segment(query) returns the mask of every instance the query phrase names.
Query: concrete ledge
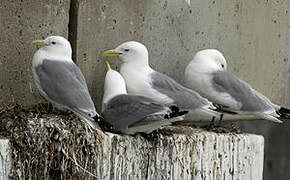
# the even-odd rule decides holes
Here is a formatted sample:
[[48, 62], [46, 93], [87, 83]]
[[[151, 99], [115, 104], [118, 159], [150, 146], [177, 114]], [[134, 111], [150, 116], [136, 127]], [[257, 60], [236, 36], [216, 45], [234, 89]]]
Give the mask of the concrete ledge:
[[12, 164], [11, 157], [11, 153], [10, 149], [9, 140], [7, 139], [0, 139], [0, 179], [4, 180], [9, 178], [9, 174], [11, 169]]
[[103, 174], [102, 179], [253, 179], [257, 180], [262, 179], [263, 169], [263, 151], [264, 141], [262, 136], [246, 134], [217, 134], [212, 132], [208, 132], [200, 129], [195, 129], [187, 127], [170, 127], [156, 136], [155, 140], [149, 140], [139, 137], [133, 137], [114, 135], [110, 134], [105, 140], [104, 147], [109, 147], [108, 152], [111, 152], [103, 159], [107, 159], [111, 162], [99, 162], [98, 165], [106, 164], [110, 166], [106, 168], [112, 169], [107, 174]]
[[0, 119], [0, 134], [10, 140], [0, 140], [0, 167], [1, 179], [7, 179], [8, 175], [15, 179], [100, 179], [104, 180], [119, 179], [143, 179], [147, 180], [164, 179], [180, 180], [193, 179], [245, 179], [262, 180], [263, 169], [264, 141], [262, 136], [250, 134], [224, 133], [210, 132], [202, 129], [185, 126], [170, 126], [146, 136], [139, 135], [127, 136], [92, 130], [89, 126], [78, 119], [74, 114], [56, 110], [44, 105], [38, 105], [24, 108], [16, 104], [1, 110]]
[[144, 137], [139, 135], [133, 136], [125, 136], [108, 133], [94, 132], [86, 125], [82, 123], [72, 115], [43, 115], [43, 117], [37, 119], [29, 117], [25, 121], [16, 123], [27, 123], [22, 126], [12, 126], [9, 121], [6, 123], [10, 124], [9, 129], [14, 132], [11, 141], [11, 151], [15, 158], [12, 164], [7, 155], [8, 145], [8, 140], [4, 140], [0, 141], [1, 146], [1, 157], [6, 157], [0, 159], [0, 172], [6, 180], [8, 169], [12, 166], [11, 175], [15, 178], [40, 178], [48, 179], [61, 178], [66, 179], [70, 178], [77, 179], [168, 179], [176, 180], [181, 179], [245, 179], [262, 180], [263, 168], [263, 156], [264, 140], [262, 136], [247, 134], [235, 134], [231, 133], [221, 134], [184, 126], [172, 127], [168, 127], [155, 134], [151, 137]]

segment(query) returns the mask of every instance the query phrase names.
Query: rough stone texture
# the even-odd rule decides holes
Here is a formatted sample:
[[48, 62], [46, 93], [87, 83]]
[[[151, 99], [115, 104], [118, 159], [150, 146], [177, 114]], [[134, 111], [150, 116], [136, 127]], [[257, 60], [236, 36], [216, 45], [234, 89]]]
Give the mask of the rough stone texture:
[[[199, 129], [186, 128], [186, 129], [171, 127], [171, 131], [177, 131], [172, 135], [166, 135], [161, 133], [155, 141], [145, 141], [141, 138], [135, 138], [127, 136], [110, 135], [107, 141], [112, 144], [112, 154], [108, 154], [109, 160], [115, 159], [115, 162], [107, 162], [111, 166], [110, 179], [199, 179], [262, 179], [263, 165], [263, 137], [261, 136], [246, 134], [237, 135], [225, 134], [219, 134], [203, 131]], [[103, 179], [109, 178], [103, 175]]]
[[32, 80], [31, 65], [32, 57], [36, 48], [31, 42], [36, 39], [42, 39], [49, 35], [62, 35], [66, 37], [68, 33], [69, 10], [70, 0], [62, 0], [40, 1], [36, 0], [14, 1], [5, 1], [0, 1], [0, 42], [1, 46], [0, 51], [0, 105], [14, 101], [24, 104], [31, 104], [39, 101], [39, 96]]
[[9, 140], [5, 139], [0, 139], [0, 179], [4, 180], [7, 179], [8, 179], [12, 163], [11, 159], [11, 155], [10, 150]]
[[[271, 2], [215, 1], [191, 1], [191, 7], [184, 1], [169, 1], [165, 0], [157, 1], [98, 1], [88, 0], [78, 2], [78, 12], [77, 45], [76, 50], [78, 63], [84, 71], [91, 87], [93, 96], [98, 105], [100, 105], [104, 70], [104, 66], [102, 54], [103, 50], [114, 47], [127, 40], [135, 40], [143, 42], [149, 49], [151, 65], [156, 69], [169, 75], [182, 82], [184, 69], [193, 56], [198, 50], [206, 48], [219, 48], [227, 58], [229, 65], [229, 70], [250, 83], [258, 90], [271, 98], [274, 102], [290, 106], [290, 86], [289, 75], [290, 67], [288, 59], [290, 55], [288, 51], [288, 24], [289, 16], [284, 1]], [[113, 58], [111, 62], [115, 63], [117, 59]]]
[[148, 179], [262, 179], [263, 165], [263, 137], [259, 136], [246, 134], [242, 135], [219, 134], [207, 132], [196, 129], [175, 129], [183, 134], [175, 134], [172, 136], [160, 136], [158, 143], [153, 146], [153, 153], [156, 153], [149, 161]]
[[[290, 43], [289, 24], [290, 20], [289, 1], [227, 1], [205, 0], [191, 0], [191, 7], [184, 0], [174, 1], [163, 0], [157, 1], [145, 1], [139, 0], [131, 1], [114, 1], [106, 0], [100, 1], [88, 0], [79, 2], [77, 35], [78, 39], [77, 52], [78, 63], [84, 71], [89, 81], [89, 85], [98, 109], [100, 109], [104, 70], [102, 51], [109, 48], [113, 48], [127, 40], [137, 40], [143, 42], [149, 49], [151, 65], [156, 69], [169, 75], [178, 81], [183, 82], [184, 69], [195, 53], [199, 50], [207, 48], [217, 48], [223, 52], [227, 59], [230, 71], [249, 83], [255, 88], [271, 99], [273, 102], [290, 107], [290, 53], [289, 49]], [[265, 137], [265, 180], [279, 177], [290, 178], [289, 165], [289, 144], [288, 140], [289, 134], [289, 123], [285, 122], [282, 126], [263, 121], [241, 123], [241, 127], [249, 132], [262, 133]], [[112, 58], [111, 62], [115, 65], [119, 65], [117, 58]], [[94, 29], [94, 33], [90, 33], [90, 29]]]
[[[64, 152], [68, 157], [63, 155], [56, 158], [53, 155], [57, 154], [57, 144], [61, 146], [69, 146], [65, 140], [60, 143], [56, 143], [58, 138], [63, 138], [67, 135], [63, 133], [50, 139], [50, 133], [47, 137], [48, 145], [39, 153], [48, 152], [47, 155], [54, 159], [48, 160], [49, 164], [65, 164], [64, 170], [54, 169], [60, 178], [65, 176], [61, 173], [67, 169], [78, 169], [71, 178], [82, 177], [86, 179], [102, 179], [106, 180], [117, 179], [140, 179], [153, 180], [158, 179], [185, 180], [194, 179], [199, 180], [228, 179], [239, 180], [237, 179], [258, 180], [262, 180], [263, 168], [264, 144], [264, 140], [262, 136], [250, 134], [219, 134], [198, 129], [186, 127], [169, 127], [162, 131], [154, 137], [147, 139], [140, 136], [124, 136], [108, 133], [105, 134], [99, 133], [95, 135], [88, 131], [78, 132], [81, 137], [87, 133], [88, 139], [86, 142], [80, 141], [80, 143], [88, 143], [95, 138], [97, 140], [92, 147], [96, 148], [96, 154], [93, 159], [89, 159], [89, 164], [95, 164], [94, 168], [84, 166], [88, 160], [84, 154], [88, 153], [87, 151], [71, 152], [69, 148], [65, 150], [60, 148], [59, 153]], [[46, 173], [48, 179], [54, 177], [52, 173]], [[33, 179], [39, 175], [32, 173], [29, 177]], [[67, 163], [69, 157], [77, 163]], [[34, 161], [38, 161], [38, 156], [32, 155]], [[27, 153], [34, 151], [28, 148]], [[57, 132], [62, 132], [61, 127]], [[64, 130], [67, 134], [68, 129]], [[74, 144], [71, 148], [75, 148]], [[27, 162], [31, 162], [28, 158]]]
[[[101, 109], [101, 103], [103, 91], [103, 84], [105, 72], [105, 67], [103, 55], [103, 51], [109, 48], [113, 48], [119, 44], [119, 43], [133, 39], [137, 39], [138, 35], [143, 33], [136, 30], [136, 25], [138, 24], [139, 18], [134, 17], [138, 12], [138, 3], [134, 0], [106, 1], [85, 0], [87, 1], [78, 0], [77, 3], [78, 14], [76, 16], [77, 20], [76, 51], [76, 61], [84, 73], [85, 77], [86, 77], [91, 94], [99, 112]], [[116, 57], [111, 62], [112, 68], [119, 64], [120, 64]]]
[[[219, 48], [227, 58], [229, 66], [229, 70], [248, 82], [276, 103], [290, 107], [290, 53], [289, 49], [290, 43], [289, 24], [290, 20], [289, 1], [243, 1], [191, 0], [191, 7], [183, 0], [170, 1], [164, 0], [155, 1], [151, 0], [99, 0], [72, 0], [74, 9], [71, 19], [73, 23], [70, 30], [72, 34], [71, 39], [75, 51], [74, 56], [86, 76], [91, 93], [99, 111], [102, 97], [104, 72], [104, 66], [102, 54], [103, 50], [114, 47], [125, 41], [134, 39], [142, 42], [149, 48], [151, 64], [154, 68], [171, 76], [181, 82], [185, 66], [191, 59], [196, 51], [206, 48]], [[28, 104], [37, 102], [38, 98], [36, 94], [30, 71], [30, 63], [35, 47], [31, 45], [31, 40], [44, 37], [52, 33], [67, 36], [69, 1], [55, 0], [47, 2], [30, 0], [21, 2], [5, 1], [0, 1], [0, 41], [1, 45], [0, 54], [0, 104], [7, 103], [14, 99], [20, 102]], [[285, 122], [282, 126], [262, 121], [257, 122], [248, 122], [240, 125], [249, 132], [262, 133], [265, 137], [265, 169], [264, 174], [265, 180], [270, 180], [278, 177], [288, 179], [290, 178], [289, 149], [289, 123]], [[113, 65], [118, 67], [119, 63], [116, 57], [110, 61]]]
[[[224, 128], [212, 128], [217, 132], [231, 132], [229, 133], [218, 133], [206, 131], [202, 129], [183, 126], [170, 126], [163, 128], [158, 131], [146, 136], [138, 134], [133, 136], [120, 135], [92, 130], [89, 125], [83, 122], [72, 113], [52, 109], [48, 106], [32, 106], [26, 109], [16, 104], [0, 111], [0, 137], [9, 139], [10, 148], [8, 148], [8, 140], [0, 144], [0, 172], [11, 170], [11, 179], [102, 179], [110, 180], [116, 179], [145, 179], [149, 180], [162, 179], [182, 180], [187, 179], [246, 179], [261, 180], [263, 172], [264, 140], [262, 136], [243, 133], [237, 133]], [[13, 160], [9, 165], [10, 155]]]

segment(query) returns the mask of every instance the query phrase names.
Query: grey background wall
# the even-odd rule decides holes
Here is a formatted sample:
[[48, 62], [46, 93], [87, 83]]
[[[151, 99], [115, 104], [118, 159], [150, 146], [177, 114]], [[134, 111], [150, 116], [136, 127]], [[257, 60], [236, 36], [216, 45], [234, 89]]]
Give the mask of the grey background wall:
[[[171, 76], [181, 82], [185, 67], [198, 50], [206, 48], [217, 48], [223, 52], [227, 59], [229, 66], [229, 71], [250, 83], [255, 88], [260, 91], [276, 103], [290, 107], [290, 11], [290, 0], [278, 0], [274, 1], [260, 0], [253, 1], [231, 0], [191, 0], [191, 7], [183, 0], [78, 0], [65, 1], [61, 0], [40, 1], [34, 0], [19, 2], [5, 0], [0, 2], [0, 93], [1, 97], [0, 104], [8, 103], [14, 100], [25, 105], [39, 102], [40, 100], [32, 80], [30, 68], [32, 56], [37, 47], [31, 46], [31, 41], [51, 35], [63, 35], [71, 41], [74, 52], [74, 59], [84, 73], [91, 93], [98, 110], [100, 110], [104, 73], [105, 73], [102, 52], [107, 49], [112, 48], [127, 40], [136, 40], [145, 44], [148, 48], [150, 55], [150, 63], [154, 68]], [[265, 156], [264, 179], [290, 179], [289, 167], [290, 137], [290, 123], [286, 122], [281, 125], [261, 121], [242, 123], [238, 124], [245, 130], [265, 135]], [[117, 69], [120, 63], [117, 58], [111, 58], [111, 62]]]
[[51, 34], [58, 34], [66, 37], [68, 34], [69, 13], [70, 1], [66, 0], [64, 1], [60, 0], [42, 1], [33, 0], [23, 1], [17, 1], [1, 0], [0, 3], [0, 98], [0, 105], [14, 101], [25, 104], [29, 104], [38, 102], [39, 98], [32, 79], [31, 68], [31, 62], [33, 53], [37, 48], [30, 43], [34, 40], [43, 38]]

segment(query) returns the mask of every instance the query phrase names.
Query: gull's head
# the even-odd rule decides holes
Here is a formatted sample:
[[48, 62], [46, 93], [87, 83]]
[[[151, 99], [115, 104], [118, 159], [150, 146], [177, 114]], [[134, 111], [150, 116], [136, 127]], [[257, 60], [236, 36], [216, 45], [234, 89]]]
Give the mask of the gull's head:
[[227, 69], [227, 63], [225, 58], [221, 52], [215, 49], [206, 49], [204, 50], [198, 51], [191, 62], [194, 67], [201, 70], [202, 71], [210, 72], [217, 71], [226, 71]]
[[64, 57], [71, 58], [72, 50], [69, 41], [64, 38], [60, 36], [50, 36], [43, 40], [36, 40], [32, 42], [34, 44], [40, 46], [40, 50], [45, 51], [48, 55], [55, 56], [60, 56]]
[[120, 73], [112, 69], [111, 70], [110, 64], [106, 61], [107, 72], [105, 77], [104, 86], [104, 92], [102, 104], [102, 109], [103, 111], [106, 107], [106, 104], [114, 97], [121, 94], [127, 94], [126, 86], [125, 81]]
[[104, 56], [118, 56], [123, 62], [134, 63], [143, 63], [148, 64], [148, 51], [146, 47], [142, 44], [138, 42], [134, 41], [128, 41], [130, 42], [126, 42], [118, 46], [117, 48], [110, 50], [104, 52]]

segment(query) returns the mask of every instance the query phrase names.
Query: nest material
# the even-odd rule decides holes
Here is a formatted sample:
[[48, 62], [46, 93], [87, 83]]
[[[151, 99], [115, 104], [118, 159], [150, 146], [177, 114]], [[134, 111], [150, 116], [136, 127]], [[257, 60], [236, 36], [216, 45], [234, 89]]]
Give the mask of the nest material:
[[49, 177], [52, 179], [90, 179], [94, 176], [93, 171], [96, 164], [91, 160], [96, 158], [98, 148], [95, 147], [99, 144], [98, 142], [102, 136], [85, 124], [80, 121], [73, 113], [58, 111], [52, 108], [48, 105], [40, 105], [24, 108], [17, 104], [13, 104], [0, 109], [0, 136], [10, 139], [12, 150], [13, 165], [11, 175], [13, 179], [21, 179], [25, 178], [34, 179], [45, 179]]
[[[72, 113], [56, 110], [51, 105], [45, 104], [41, 104], [24, 108], [17, 104], [11, 104], [0, 109], [0, 136], [6, 138], [10, 139], [12, 150], [13, 165], [11, 175], [13, 179], [93, 179], [97, 179], [96, 172], [97, 163], [96, 159], [102, 159], [104, 153], [110, 153], [103, 149], [102, 144], [104, 140], [104, 134], [93, 130]], [[193, 129], [186, 126], [175, 127], [171, 126], [160, 130], [143, 137], [138, 136], [134, 139], [142, 138], [145, 143], [150, 142], [154, 144], [154, 141], [158, 141], [158, 136], [171, 136], [174, 134], [181, 134], [192, 135]], [[236, 134], [235, 129], [222, 127], [211, 127], [211, 131]], [[203, 132], [203, 129], [193, 128], [197, 131]], [[208, 130], [208, 127], [204, 127]]]

